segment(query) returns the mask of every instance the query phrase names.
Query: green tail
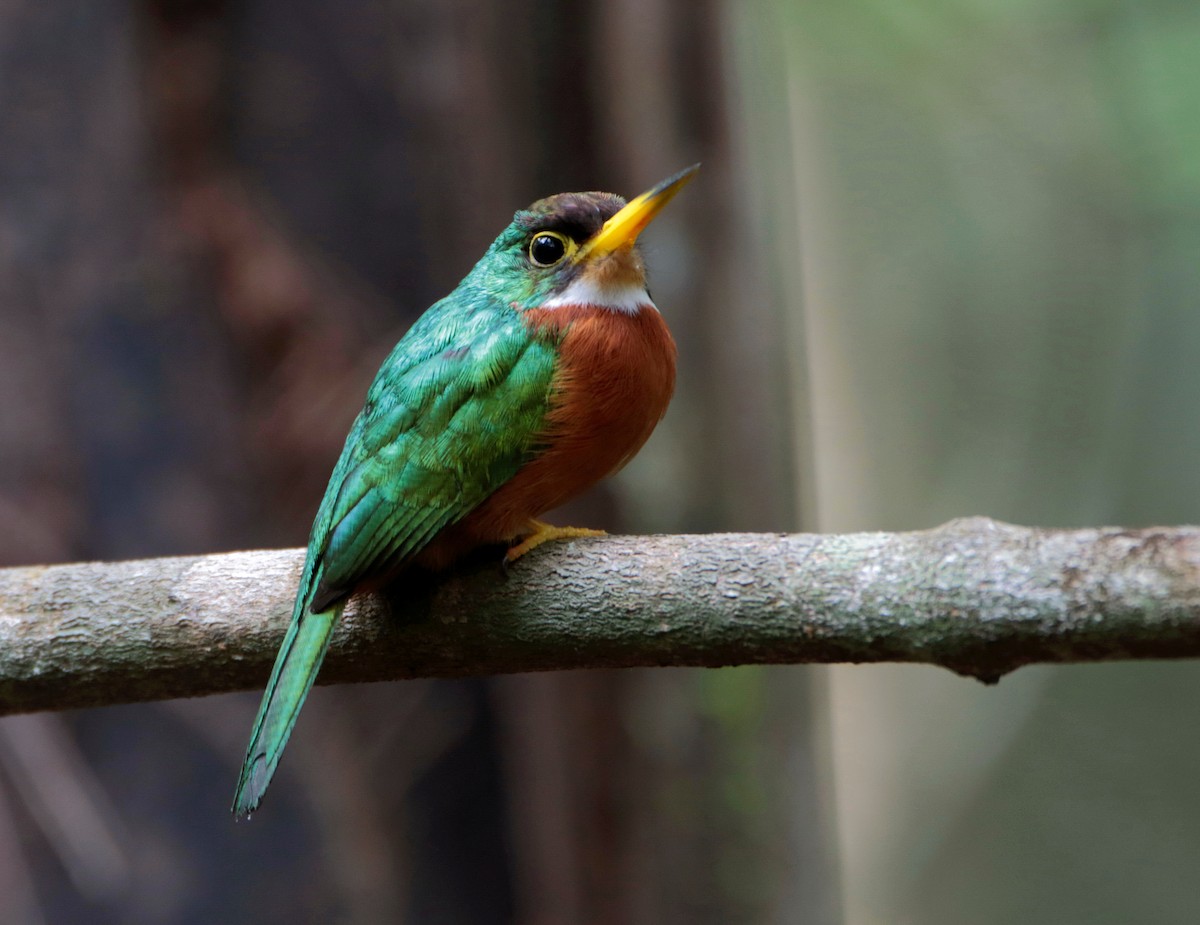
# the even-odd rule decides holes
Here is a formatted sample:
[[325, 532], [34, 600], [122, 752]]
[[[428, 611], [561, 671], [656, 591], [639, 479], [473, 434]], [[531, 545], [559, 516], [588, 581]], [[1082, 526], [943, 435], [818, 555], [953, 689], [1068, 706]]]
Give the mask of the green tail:
[[305, 699], [314, 682], [326, 652], [333, 629], [343, 610], [343, 600], [321, 613], [308, 612], [309, 594], [303, 594], [297, 602], [292, 621], [281, 647], [256, 718], [241, 772], [232, 809], [236, 817], [247, 818], [257, 808], [272, 778]]

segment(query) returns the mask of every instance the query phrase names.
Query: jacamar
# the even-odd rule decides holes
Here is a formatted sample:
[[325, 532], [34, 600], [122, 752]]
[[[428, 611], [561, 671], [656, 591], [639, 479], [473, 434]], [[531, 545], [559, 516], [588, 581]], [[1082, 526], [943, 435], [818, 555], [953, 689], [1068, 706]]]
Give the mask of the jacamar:
[[233, 813], [244, 817], [256, 809], [271, 779], [349, 594], [382, 587], [409, 565], [440, 571], [478, 547], [506, 544], [509, 563], [547, 540], [600, 532], [551, 526], [536, 519], [627, 464], [648, 438], [665, 411], [674, 388], [676, 347], [649, 293], [637, 236], [699, 168], [696, 164], [628, 202], [608, 192], [566, 193], [541, 199], [517, 214], [455, 290], [424, 313], [388, 355], [369, 389], [364, 407], [352, 426], [316, 515], [292, 616], [257, 715], [235, 795]]

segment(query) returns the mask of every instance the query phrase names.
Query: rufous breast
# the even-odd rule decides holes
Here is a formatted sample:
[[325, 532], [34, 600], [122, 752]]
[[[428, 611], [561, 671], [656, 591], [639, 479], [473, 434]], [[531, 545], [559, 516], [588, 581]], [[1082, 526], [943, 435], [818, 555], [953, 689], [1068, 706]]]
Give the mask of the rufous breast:
[[676, 345], [659, 311], [650, 303], [629, 311], [591, 305], [567, 305], [527, 310], [524, 317], [532, 336], [558, 341], [560, 356], [552, 386], [550, 404], [538, 455], [477, 509], [443, 535], [428, 561], [450, 554], [450, 547], [469, 548], [477, 544], [509, 541], [527, 530], [529, 520], [570, 500], [627, 463], [644, 444], [664, 414], [675, 387]]

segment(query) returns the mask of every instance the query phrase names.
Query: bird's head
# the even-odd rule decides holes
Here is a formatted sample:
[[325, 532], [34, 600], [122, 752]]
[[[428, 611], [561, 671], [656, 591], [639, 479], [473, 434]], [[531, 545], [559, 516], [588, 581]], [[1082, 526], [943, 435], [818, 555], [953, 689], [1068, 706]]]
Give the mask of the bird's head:
[[602, 192], [564, 193], [542, 199], [516, 214], [508, 228], [498, 237], [468, 279], [500, 294], [519, 309], [548, 308], [569, 305], [588, 305], [631, 313], [651, 302], [646, 291], [645, 264], [636, 245], [638, 235], [700, 168], [696, 164], [667, 179], [629, 202], [616, 195]]

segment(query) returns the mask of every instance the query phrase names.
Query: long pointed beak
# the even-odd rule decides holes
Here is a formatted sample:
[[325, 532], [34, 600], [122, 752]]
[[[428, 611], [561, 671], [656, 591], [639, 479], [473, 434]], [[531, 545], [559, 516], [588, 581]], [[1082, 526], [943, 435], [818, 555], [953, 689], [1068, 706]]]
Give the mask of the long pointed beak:
[[598, 233], [577, 250], [571, 261], [577, 263], [588, 258], [603, 256], [634, 243], [638, 236], [667, 204], [698, 172], [701, 164], [695, 164], [664, 180], [648, 191], [636, 197], [606, 222]]

